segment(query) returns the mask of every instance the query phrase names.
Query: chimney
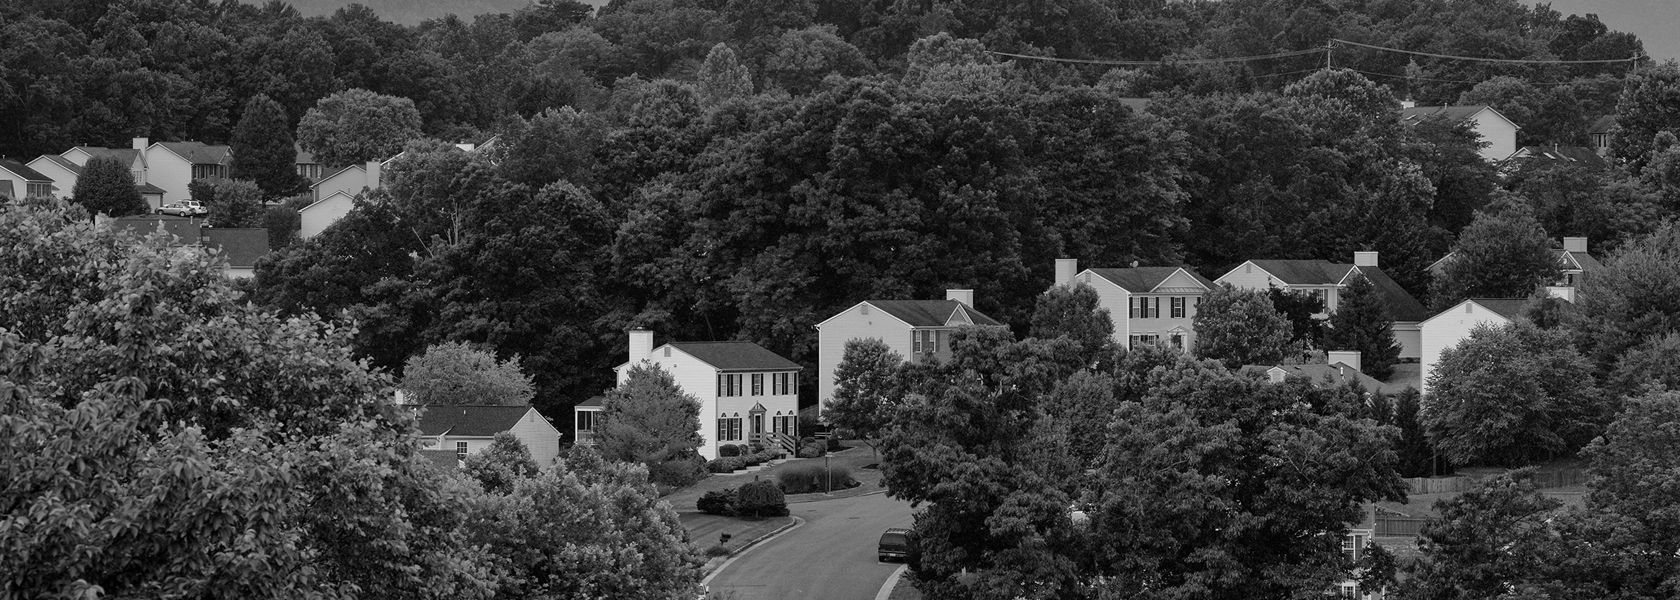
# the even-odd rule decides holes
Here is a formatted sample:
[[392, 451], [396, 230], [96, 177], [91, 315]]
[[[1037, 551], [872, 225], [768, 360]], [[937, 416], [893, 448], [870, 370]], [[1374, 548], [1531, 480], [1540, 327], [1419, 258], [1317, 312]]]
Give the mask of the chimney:
[[1416, 107], [1416, 102], [1409, 98], [1400, 102], [1402, 109], [1408, 109]]
[[947, 300], [960, 302], [971, 307], [973, 306], [973, 289], [948, 289], [946, 296]]
[[148, 137], [135, 137], [132, 141], [132, 148], [144, 152], [150, 145]]
[[1072, 284], [1077, 273], [1077, 259], [1067, 258], [1063, 258], [1055, 260], [1055, 285], [1060, 286]]
[[1363, 354], [1359, 351], [1326, 351], [1326, 362], [1332, 365], [1343, 364], [1357, 371], [1362, 368], [1361, 359]]
[[376, 190], [381, 188], [381, 163], [378, 161], [368, 161], [365, 168], [367, 179], [367, 187], [372, 190]]
[[1588, 251], [1588, 237], [1562, 237], [1565, 252], [1580, 252], [1584, 253]]
[[1379, 267], [1378, 251], [1356, 251], [1353, 258], [1355, 266], [1366, 267]]
[[635, 329], [628, 332], [628, 362], [635, 363], [649, 358], [653, 349], [653, 331], [644, 329]]

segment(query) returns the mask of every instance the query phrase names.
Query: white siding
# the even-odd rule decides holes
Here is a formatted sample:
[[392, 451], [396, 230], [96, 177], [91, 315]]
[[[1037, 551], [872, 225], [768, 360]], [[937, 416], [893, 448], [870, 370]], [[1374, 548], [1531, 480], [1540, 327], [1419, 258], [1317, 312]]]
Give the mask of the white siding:
[[148, 182], [164, 190], [163, 202], [166, 204], [191, 199], [188, 186], [192, 178], [192, 164], [160, 144], [154, 144], [145, 151], [146, 160], [148, 168]]
[[369, 187], [368, 176], [365, 168], [361, 166], [354, 166], [341, 170], [318, 182], [312, 188], [315, 201], [319, 201], [339, 192], [352, 196], [359, 194]]
[[1074, 278], [1077, 283], [1088, 285], [1097, 292], [1100, 307], [1108, 310], [1114, 325], [1114, 341], [1122, 347], [1126, 347], [1132, 327], [1131, 321], [1128, 317], [1128, 302], [1131, 295], [1129, 291], [1087, 270], [1082, 272]]
[[552, 466], [559, 453], [560, 439], [560, 432], [539, 413], [534, 409], [530, 409], [510, 431], [524, 443], [539, 466], [546, 469]]
[[845, 343], [853, 339], [873, 338], [882, 340], [892, 350], [907, 359], [913, 355], [911, 328], [905, 323], [877, 308], [863, 303], [852, 307], [818, 326], [819, 343], [817, 372], [818, 382], [818, 410], [832, 397], [835, 387], [834, 374], [843, 356]]
[[1444, 349], [1453, 347], [1466, 338], [1475, 326], [1485, 323], [1500, 325], [1510, 323], [1508, 319], [1473, 302], [1467, 300], [1421, 323], [1420, 344], [1421, 380], [1419, 390], [1427, 395], [1429, 378]]
[[26, 165], [38, 172], [52, 179], [56, 188], [53, 195], [60, 200], [70, 197], [79, 176], [59, 165], [58, 163], [44, 157], [39, 157]]
[[1283, 283], [1275, 280], [1265, 271], [1249, 262], [1245, 262], [1226, 274], [1215, 280], [1215, 284], [1228, 284], [1239, 289], [1264, 290], [1274, 286], [1279, 287], [1284, 287]]
[[1517, 127], [1490, 109], [1484, 109], [1473, 116], [1472, 128], [1489, 145], [1480, 150], [1481, 155], [1488, 161], [1501, 161], [1516, 153], [1516, 137]]
[[323, 201], [314, 203], [300, 211], [300, 237], [306, 240], [318, 235], [328, 227], [345, 216], [353, 206], [353, 199], [343, 194], [339, 194], [330, 197]]
[[1400, 359], [1417, 359], [1421, 357], [1421, 330], [1419, 322], [1401, 321], [1396, 321], [1391, 324], [1391, 329], [1396, 339], [1401, 346]]

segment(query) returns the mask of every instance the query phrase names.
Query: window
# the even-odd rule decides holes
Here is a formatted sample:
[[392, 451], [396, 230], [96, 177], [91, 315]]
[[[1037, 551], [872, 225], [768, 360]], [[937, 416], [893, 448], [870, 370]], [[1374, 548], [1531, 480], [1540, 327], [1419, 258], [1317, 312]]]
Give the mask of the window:
[[742, 420], [738, 413], [734, 415], [718, 419], [718, 441], [738, 441], [743, 439], [742, 432]]
[[226, 177], [226, 167], [214, 164], [194, 164], [191, 169], [193, 179], [200, 179]]
[[597, 411], [579, 411], [575, 414], [577, 415], [576, 428], [578, 432], [592, 432], [594, 429]]
[[743, 375], [737, 374], [718, 374], [718, 386], [717, 397], [727, 397], [742, 396], [745, 392], [743, 384]]
[[764, 395], [763, 374], [756, 373], [751, 375], [751, 396], [760, 396]]
[[50, 196], [52, 185], [45, 183], [26, 183], [26, 196]]
[[465, 460], [468, 453], [468, 443], [464, 441], [456, 442], [456, 452], [458, 460]]
[[772, 424], [773, 432], [787, 435], [797, 437], [797, 419], [796, 415], [781, 415], [779, 410], [777, 415], [773, 417]]
[[1140, 298], [1132, 297], [1128, 297], [1128, 318], [1133, 318], [1131, 319], [1139, 318], [1139, 304]]
[[920, 354], [931, 354], [938, 351], [941, 336], [938, 330], [925, 330], [913, 330], [912, 334], [913, 340], [913, 352]]
[[791, 373], [775, 373], [772, 380], [773, 388], [772, 393], [776, 395], [789, 395], [794, 393], [794, 378], [795, 374]]
[[1170, 300], [1170, 309], [1172, 318], [1185, 318], [1185, 297], [1172, 297]]
[[664, 357], [670, 357], [671, 355], [671, 349], [668, 345], [663, 349], [663, 353]]
[[1184, 348], [1184, 336], [1181, 334], [1175, 333], [1170, 336], [1170, 344], [1172, 348], [1182, 351]]
[[1159, 336], [1155, 334], [1134, 334], [1130, 336], [1130, 347], [1134, 349], [1147, 346], [1160, 344]]

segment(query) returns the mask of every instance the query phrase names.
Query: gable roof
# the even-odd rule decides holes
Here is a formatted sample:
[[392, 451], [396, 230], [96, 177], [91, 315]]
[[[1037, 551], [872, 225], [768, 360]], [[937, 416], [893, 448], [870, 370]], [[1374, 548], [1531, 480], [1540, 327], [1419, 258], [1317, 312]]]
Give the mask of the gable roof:
[[1132, 293], [1145, 293], [1153, 291], [1176, 273], [1183, 271], [1207, 289], [1212, 289], [1213, 283], [1195, 272], [1181, 267], [1133, 267], [1131, 268], [1094, 268], [1089, 271]]
[[1320, 259], [1298, 260], [1284, 260], [1265, 259], [1248, 261], [1287, 285], [1334, 285], [1340, 283], [1352, 268], [1352, 265], [1338, 264]]
[[88, 154], [92, 157], [112, 157], [127, 165], [132, 165], [141, 155], [141, 151], [130, 148], [115, 148], [88, 146], [77, 146], [72, 150], [80, 150]]
[[28, 182], [47, 183], [52, 183], [52, 179], [46, 176], [18, 161], [9, 159], [0, 159], [0, 168], [10, 172], [20, 178]]
[[1371, 281], [1375, 289], [1385, 300], [1395, 321], [1419, 322], [1430, 317], [1430, 313], [1426, 307], [1378, 267], [1354, 267], [1357, 271]]
[[1001, 326], [1001, 323], [960, 302], [949, 300], [868, 300], [867, 303], [914, 327], [945, 327], [960, 310], [976, 326]]
[[202, 230], [202, 237], [205, 247], [219, 249], [228, 262], [229, 267], [238, 268], [253, 267], [257, 259], [268, 252], [268, 230], [264, 228], [207, 228]]
[[1415, 124], [1432, 117], [1440, 117], [1449, 121], [1458, 122], [1468, 120], [1484, 111], [1489, 111], [1516, 127], [1516, 124], [1492, 107], [1487, 105], [1452, 105], [1448, 106], [1418, 106], [1403, 108], [1400, 115], [1401, 122], [1408, 125]]
[[142, 194], [162, 195], [166, 193], [163, 189], [149, 183], [145, 183], [136, 185], [137, 190]]
[[1541, 160], [1565, 164], [1578, 165], [1598, 169], [1606, 168], [1611, 165], [1605, 158], [1599, 155], [1595, 149], [1582, 146], [1554, 146], [1527, 146], [1519, 148], [1512, 156], [1504, 160], [1508, 162]]
[[193, 164], [224, 164], [230, 154], [230, 147], [223, 145], [211, 145], [191, 141], [187, 142], [159, 142], [155, 145], [163, 147]]
[[798, 370], [803, 368], [798, 364], [764, 348], [755, 343], [742, 341], [722, 341], [720, 342], [671, 342], [667, 344], [680, 350], [720, 370], [728, 371], [743, 370], [763, 371], [774, 370]]
[[[34, 160], [46, 160], [61, 168], [79, 176], [83, 171], [83, 167], [64, 157], [59, 155], [43, 155]], [[31, 160], [31, 165], [35, 162]]]
[[1560, 252], [1560, 259], [1567, 263], [1573, 262], [1574, 266], [1578, 267], [1583, 271], [1592, 271], [1602, 268], [1602, 264], [1587, 252], [1575, 252], [1564, 250]]
[[481, 405], [439, 405], [420, 406], [421, 411], [417, 419], [422, 435], [429, 436], [448, 435], [470, 437], [492, 437], [497, 433], [510, 430], [533, 408], [529, 405], [505, 406]]
[[1469, 298], [1431, 316], [1431, 320], [1459, 310], [1463, 306], [1468, 303], [1474, 303], [1482, 307], [1486, 310], [1510, 320], [1514, 320], [1522, 315], [1522, 309], [1527, 303], [1527, 298]]

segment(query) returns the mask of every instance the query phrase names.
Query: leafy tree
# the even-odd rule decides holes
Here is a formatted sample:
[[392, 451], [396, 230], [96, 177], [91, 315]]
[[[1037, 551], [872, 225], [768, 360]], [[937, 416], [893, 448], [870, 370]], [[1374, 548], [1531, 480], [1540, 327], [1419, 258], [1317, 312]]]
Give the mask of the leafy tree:
[[1406, 388], [1393, 397], [1391, 417], [1380, 422], [1399, 428], [1400, 436], [1396, 452], [1399, 460], [1397, 469], [1402, 477], [1425, 477], [1434, 475], [1434, 449], [1429, 440], [1421, 419], [1422, 397], [1416, 388]]
[[385, 95], [358, 88], [336, 93], [320, 99], [300, 120], [297, 127], [297, 139], [304, 149], [312, 153], [322, 164], [332, 166], [353, 165], [375, 160], [383, 160], [395, 155], [410, 141], [420, 137], [421, 116], [411, 99]]
[[118, 217], [147, 213], [149, 208], [137, 189], [128, 165], [114, 157], [95, 157], [86, 164], [72, 191], [72, 200], [87, 209], [89, 213]]
[[530, 403], [534, 395], [531, 377], [523, 373], [518, 356], [499, 361], [494, 354], [461, 342], [449, 342], [430, 346], [423, 353], [409, 359], [404, 368], [400, 387], [408, 396], [409, 402], [420, 405], [524, 405]]
[[206, 221], [214, 227], [238, 228], [263, 227], [266, 216], [262, 200], [263, 192], [254, 182], [246, 180], [226, 179], [196, 179], [189, 184], [189, 192], [193, 200], [200, 202], [207, 210]]
[[539, 468], [525, 444], [513, 433], [504, 431], [496, 434], [489, 446], [479, 452], [468, 455], [464, 462], [463, 473], [476, 480], [485, 491], [492, 493], [509, 493], [521, 480], [538, 475]]
[[1607, 380], [1607, 388], [1621, 395], [1632, 396], [1647, 390], [1680, 390], [1680, 333], [1670, 333], [1664, 336], [1649, 336], [1644, 343], [1628, 350], [1621, 358]]
[[1402, 598], [1428, 598], [1461, 599], [1541, 595], [1556, 591], [1547, 575], [1548, 559], [1555, 556], [1554, 533], [1547, 522], [1558, 513], [1562, 502], [1539, 495], [1532, 480], [1533, 469], [1526, 469], [1491, 477], [1464, 494], [1435, 503], [1439, 516], [1426, 523], [1419, 537], [1419, 548], [1425, 557], [1413, 565], [1396, 592]]
[[1589, 362], [1573, 349], [1565, 332], [1541, 330], [1524, 321], [1501, 327], [1480, 326], [1456, 346], [1444, 351], [1428, 383], [1429, 394], [1423, 405], [1424, 422], [1430, 437], [1443, 456], [1458, 464], [1521, 465], [1575, 452], [1600, 431], [1610, 412], [1596, 390]]
[[671, 374], [653, 364], [632, 364], [623, 384], [606, 392], [595, 439], [603, 457], [611, 461], [651, 463], [689, 454], [703, 442], [699, 435], [699, 401], [681, 389]]
[[521, 118], [515, 130], [504, 135], [499, 166], [504, 177], [513, 182], [539, 187], [560, 181], [583, 185], [589, 183], [597, 149], [603, 141], [605, 127], [598, 118], [565, 107], [545, 110], [526, 121]]
[[1054, 286], [1038, 297], [1031, 320], [1031, 337], [1046, 339], [1065, 337], [1078, 343], [1091, 364], [1111, 357], [1116, 349], [1114, 342], [1114, 326], [1108, 311], [1100, 306], [1100, 300], [1095, 289], [1085, 285]]
[[1592, 359], [1600, 375], [1613, 372], [1629, 351], [1653, 339], [1680, 332], [1680, 224], [1668, 221], [1652, 233], [1627, 243], [1604, 261], [1604, 267], [1593, 271], [1580, 286], [1578, 293], [1579, 320], [1575, 327], [1582, 350]]
[[746, 66], [741, 63], [732, 49], [724, 43], [719, 43], [710, 50], [697, 75], [697, 90], [702, 104], [708, 107], [715, 106], [729, 100], [750, 97], [753, 93], [753, 84], [751, 74]]
[[902, 401], [903, 391], [896, 374], [904, 359], [877, 338], [860, 338], [846, 341], [841, 360], [835, 371], [835, 390], [832, 398], [826, 399], [822, 412], [828, 421], [854, 437], [866, 440], [878, 456], [878, 439], [892, 420], [895, 409]]
[[1578, 549], [1603, 558], [1587, 564], [1578, 577], [1599, 583], [1602, 589], [1618, 589], [1629, 598], [1661, 598], [1680, 585], [1680, 558], [1669, 552], [1654, 549], [1673, 547], [1680, 541], [1680, 486], [1670, 475], [1680, 464], [1675, 448], [1680, 447], [1680, 393], [1671, 391], [1649, 393], [1628, 399], [1612, 424], [1582, 452], [1588, 458], [1591, 477], [1585, 506], [1578, 510], [1586, 523]]
[[792, 93], [803, 94], [815, 89], [825, 76], [832, 74], [847, 76], [861, 75], [870, 69], [869, 61], [857, 48], [840, 37], [832, 25], [819, 25], [803, 29], [786, 31], [782, 36], [774, 52], [766, 62], [765, 71], [767, 78]]
[[269, 245], [271, 251], [276, 251], [290, 246], [298, 242], [301, 225], [301, 217], [300, 210], [312, 203], [313, 197], [307, 193], [283, 199], [278, 205], [269, 206], [264, 210], [262, 226], [268, 229]]
[[1393, 372], [1393, 365], [1398, 362], [1401, 349], [1392, 332], [1393, 318], [1385, 300], [1368, 278], [1358, 275], [1341, 290], [1338, 309], [1331, 316], [1326, 337], [1326, 348], [1334, 350], [1357, 350], [1361, 352], [1361, 371], [1379, 380], [1386, 380]]
[[1527, 207], [1519, 204], [1505, 203], [1502, 210], [1478, 213], [1462, 233], [1450, 259], [1444, 263], [1442, 271], [1430, 286], [1431, 305], [1434, 310], [1442, 310], [1470, 297], [1507, 298], [1527, 297], [1536, 287], [1557, 279], [1559, 275], [1558, 259], [1545, 232]]
[[1680, 66], [1664, 63], [1628, 76], [1617, 107], [1616, 133], [1611, 140], [1611, 155], [1628, 162], [1631, 172], [1639, 172], [1652, 157], [1653, 143], [1661, 132], [1680, 133], [1675, 130], [1675, 116], [1680, 113]]
[[784, 494], [774, 481], [760, 480], [746, 483], [736, 489], [736, 497], [732, 507], [737, 515], [752, 518], [761, 518], [765, 516], [785, 516], [788, 512]]
[[1323, 297], [1305, 290], [1287, 290], [1271, 286], [1268, 291], [1273, 308], [1287, 319], [1291, 326], [1290, 344], [1305, 348], [1324, 348], [1324, 340], [1325, 320], [1316, 316], [1327, 311]]
[[1291, 335], [1291, 323], [1274, 309], [1267, 291], [1241, 290], [1226, 284], [1213, 289], [1202, 298], [1193, 321], [1193, 327], [1197, 334], [1195, 353], [1197, 357], [1219, 360], [1231, 369], [1248, 364], [1274, 364], [1280, 360]]
[[232, 160], [230, 176], [235, 179], [254, 181], [262, 190], [264, 197], [277, 198], [297, 193], [307, 183], [295, 171], [296, 152], [290, 120], [282, 106], [267, 96], [259, 94], [247, 102], [230, 141]]

